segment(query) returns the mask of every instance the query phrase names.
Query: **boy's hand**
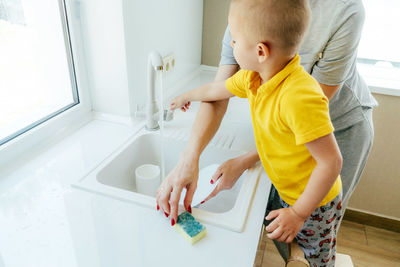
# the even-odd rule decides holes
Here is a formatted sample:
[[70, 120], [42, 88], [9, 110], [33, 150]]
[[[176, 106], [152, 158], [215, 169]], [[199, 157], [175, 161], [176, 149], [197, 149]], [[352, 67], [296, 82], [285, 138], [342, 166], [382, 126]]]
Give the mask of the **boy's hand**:
[[265, 219], [268, 220], [275, 218], [265, 229], [268, 232], [267, 237], [271, 239], [276, 239], [277, 241], [289, 243], [294, 239], [297, 234], [301, 229], [304, 223], [305, 219], [304, 219], [297, 215], [295, 211], [291, 208], [284, 208], [276, 210], [271, 211]]
[[187, 108], [188, 110], [191, 102], [186, 100], [186, 99], [183, 95], [179, 95], [172, 100], [170, 104], [170, 108], [171, 110], [175, 110], [175, 109], [179, 108], [184, 112], [186, 112]]

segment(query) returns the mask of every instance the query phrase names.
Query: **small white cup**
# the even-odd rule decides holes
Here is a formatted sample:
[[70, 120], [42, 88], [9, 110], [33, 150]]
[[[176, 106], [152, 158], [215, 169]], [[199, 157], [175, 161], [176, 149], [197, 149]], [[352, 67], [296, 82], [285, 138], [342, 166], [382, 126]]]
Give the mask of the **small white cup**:
[[158, 188], [160, 184], [160, 167], [156, 165], [150, 164], [145, 164], [136, 168], [135, 172], [136, 178], [136, 186], [137, 192], [143, 194], [151, 196], [155, 196]]

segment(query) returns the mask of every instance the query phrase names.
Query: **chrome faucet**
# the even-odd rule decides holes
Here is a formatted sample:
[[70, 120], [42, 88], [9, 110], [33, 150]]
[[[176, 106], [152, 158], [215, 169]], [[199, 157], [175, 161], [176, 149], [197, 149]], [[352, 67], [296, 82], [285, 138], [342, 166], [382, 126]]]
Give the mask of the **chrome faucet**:
[[147, 72], [147, 91], [148, 93], [146, 107], [146, 129], [153, 131], [159, 129], [159, 126], [157, 116], [158, 110], [157, 103], [155, 97], [155, 83], [156, 73], [163, 70], [163, 64], [161, 56], [158, 52], [153, 51], [148, 55]]

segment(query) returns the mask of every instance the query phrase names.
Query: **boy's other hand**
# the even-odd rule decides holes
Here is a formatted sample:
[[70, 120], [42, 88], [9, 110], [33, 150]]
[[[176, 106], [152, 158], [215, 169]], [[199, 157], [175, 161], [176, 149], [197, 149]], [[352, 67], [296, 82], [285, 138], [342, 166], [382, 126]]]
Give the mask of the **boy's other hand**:
[[231, 189], [245, 170], [245, 168], [242, 163], [240, 157], [238, 157], [229, 160], [220, 165], [212, 177], [209, 183], [213, 184], [220, 180], [218, 184], [210, 194], [203, 202], [203, 203], [216, 196], [220, 191], [225, 190]]
[[267, 237], [271, 239], [274, 239], [281, 242], [290, 243], [301, 229], [304, 223], [304, 219], [297, 215], [294, 210], [290, 207], [291, 208], [284, 208], [276, 210], [271, 211], [265, 219], [268, 220], [275, 218], [265, 229], [268, 232]]
[[188, 110], [191, 103], [191, 102], [186, 100], [184, 96], [183, 98], [183, 95], [179, 95], [172, 100], [170, 104], [170, 108], [171, 110], [175, 110], [175, 109], [179, 108], [184, 112], [186, 112], [187, 108]]

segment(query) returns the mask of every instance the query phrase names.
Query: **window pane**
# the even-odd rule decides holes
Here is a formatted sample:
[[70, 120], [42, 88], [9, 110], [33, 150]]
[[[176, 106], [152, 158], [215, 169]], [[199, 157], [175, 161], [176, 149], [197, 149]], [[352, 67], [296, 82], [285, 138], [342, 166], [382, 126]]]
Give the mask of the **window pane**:
[[366, 17], [358, 52], [358, 57], [360, 58], [385, 61], [400, 62], [400, 37], [399, 33], [400, 19], [399, 15], [400, 9], [400, 0], [362, 0], [366, 11]]
[[0, 0], [0, 144], [14, 136], [53, 116], [61, 111], [78, 103], [73, 66], [69, 64], [70, 54], [69, 40], [65, 36], [65, 20], [60, 8], [58, 1], [50, 0]]

